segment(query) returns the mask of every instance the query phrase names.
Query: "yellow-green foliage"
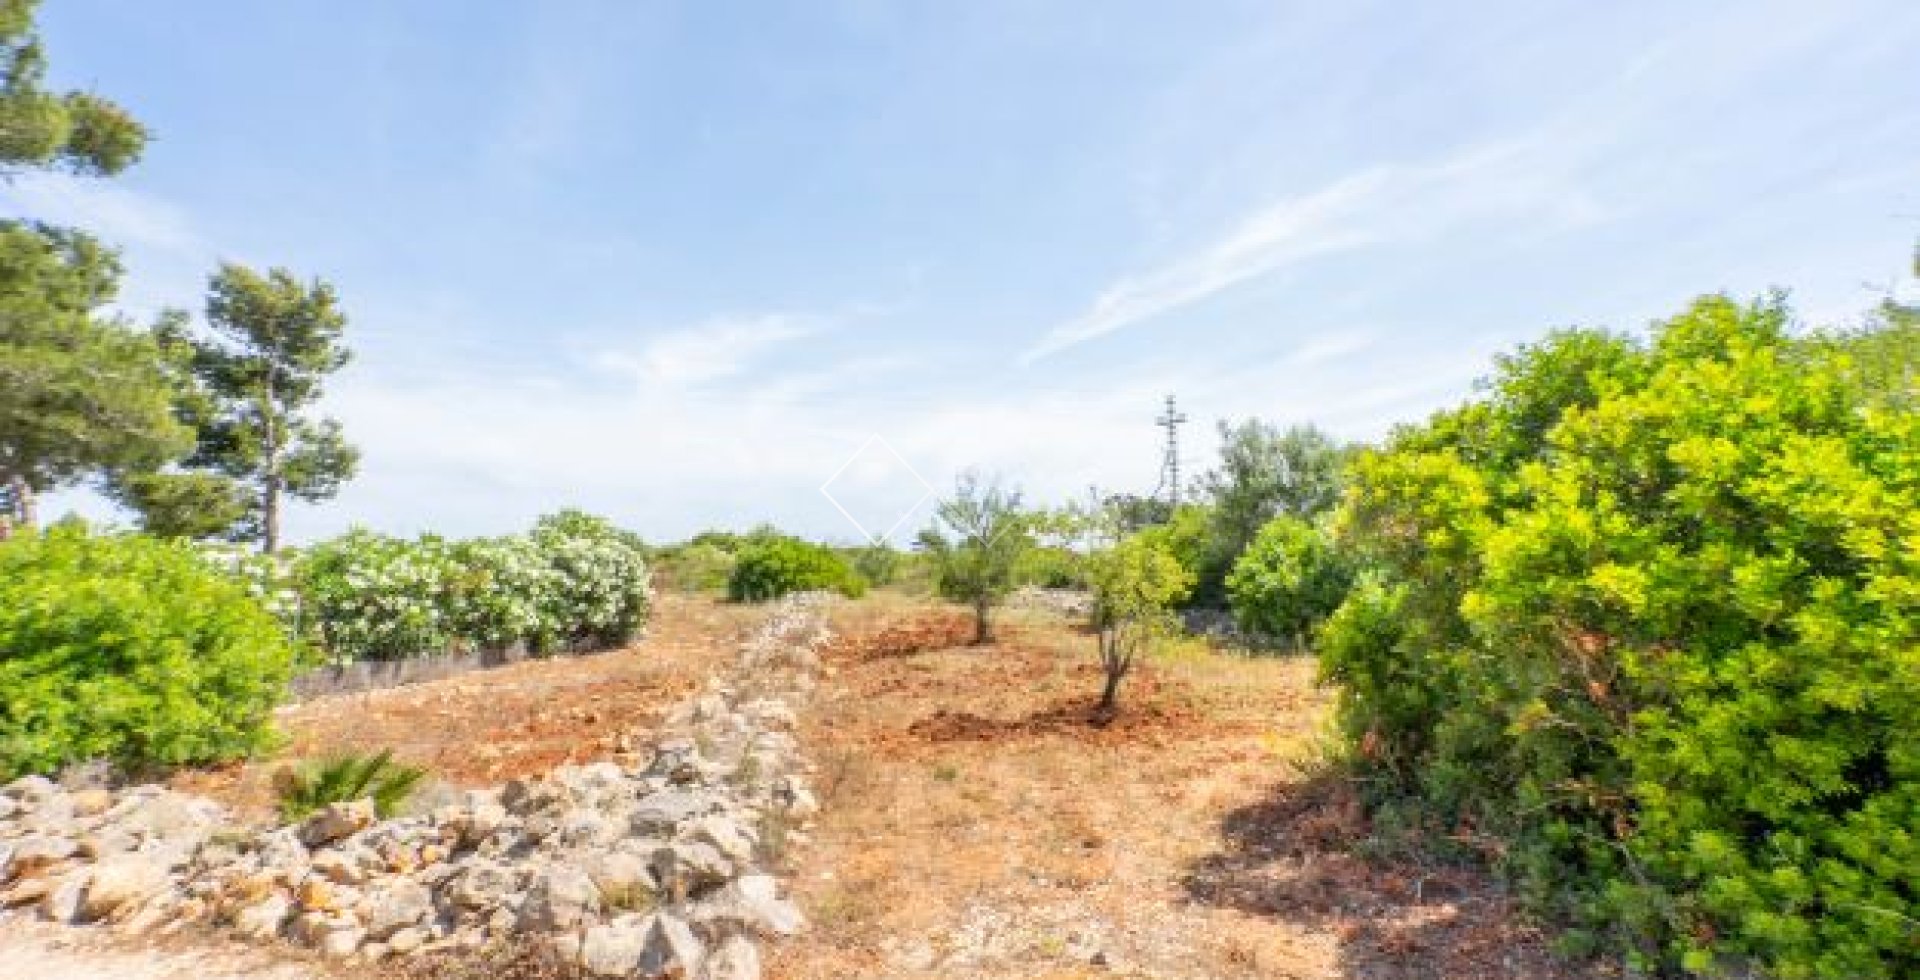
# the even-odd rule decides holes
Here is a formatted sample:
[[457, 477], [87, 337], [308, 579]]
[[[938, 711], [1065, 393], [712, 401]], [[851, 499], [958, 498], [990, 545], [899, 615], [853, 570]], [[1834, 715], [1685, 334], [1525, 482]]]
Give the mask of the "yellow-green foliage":
[[133, 768], [214, 761], [243, 755], [263, 745], [270, 736], [270, 712], [282, 693], [294, 655], [279, 625], [239, 580], [214, 569], [187, 545], [134, 535], [95, 536], [78, 527], [59, 527], [40, 535], [26, 534], [0, 544], [0, 779], [28, 772], [47, 772], [76, 761], [102, 758]]
[[1791, 338], [1779, 303], [1741, 305], [1716, 296], [1660, 326], [1648, 344], [1602, 333], [1568, 331], [1504, 360], [1486, 398], [1398, 434], [1386, 450], [1360, 460], [1341, 520], [1346, 543], [1365, 552], [1373, 566], [1323, 632], [1325, 672], [1344, 685], [1341, 719], [1357, 753], [1441, 821], [1502, 839], [1503, 862], [1536, 905], [1576, 924], [1573, 940], [1623, 950], [1643, 967], [1732, 974], [1754, 964], [1773, 977], [1875, 978], [1920, 975], [1920, 421], [1849, 367], [1853, 345]]

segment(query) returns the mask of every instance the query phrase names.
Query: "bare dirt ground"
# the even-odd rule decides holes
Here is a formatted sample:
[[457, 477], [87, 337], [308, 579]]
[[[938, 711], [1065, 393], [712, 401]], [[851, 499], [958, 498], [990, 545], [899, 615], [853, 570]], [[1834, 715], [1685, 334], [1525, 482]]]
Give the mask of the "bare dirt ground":
[[760, 616], [760, 611], [693, 596], [662, 594], [647, 635], [631, 648], [592, 655], [533, 660], [453, 678], [365, 693], [329, 696], [283, 708], [275, 720], [289, 743], [272, 758], [176, 776], [173, 788], [217, 798], [244, 813], [260, 816], [271, 812], [273, 771], [289, 764], [345, 751], [394, 750], [397, 760], [428, 767], [436, 779], [460, 788], [494, 785], [517, 776], [544, 772], [564, 763], [590, 760], [614, 752], [621, 733], [654, 727], [663, 712], [694, 691], [708, 674], [733, 654], [734, 645]]
[[1196, 642], [1128, 678], [1121, 717], [1105, 728], [1088, 723], [1099, 681], [1091, 636], [1038, 612], [1010, 618], [991, 647], [967, 647], [971, 624], [961, 613], [883, 596], [840, 608], [836, 625], [845, 635], [827, 661], [834, 670], [809, 712], [801, 742], [819, 763], [826, 811], [809, 847], [796, 854], [795, 894], [815, 921], [809, 934], [773, 948], [769, 974], [797, 980], [855, 977], [1039, 977], [1554, 978], [1592, 975], [1554, 960], [1491, 882], [1468, 870], [1370, 862], [1351, 853], [1369, 829], [1355, 799], [1337, 780], [1304, 776], [1330, 703], [1306, 659], [1253, 659], [1209, 653]]
[[0, 977], [4, 980], [336, 980], [337, 976], [313, 964], [287, 959], [282, 951], [209, 940], [205, 937], [157, 945], [145, 939], [136, 944], [98, 930], [79, 930], [10, 918], [0, 918]]
[[[860, 977], [1251, 977], [1371, 980], [1430, 978], [1570, 978], [1605, 974], [1555, 960], [1491, 881], [1467, 869], [1356, 857], [1370, 829], [1351, 792], [1310, 765], [1330, 702], [1307, 659], [1230, 657], [1190, 642], [1127, 680], [1121, 717], [1103, 728], [1088, 723], [1099, 680], [1091, 638], [1053, 612], [1010, 613], [995, 645], [970, 648], [971, 622], [963, 612], [916, 599], [881, 595], [836, 606], [826, 679], [804, 716], [801, 743], [820, 768], [816, 781], [827, 807], [806, 846], [791, 849], [792, 891], [813, 922], [807, 934], [768, 947], [768, 976], [796, 980]], [[390, 747], [456, 785], [481, 785], [609, 753], [612, 733], [648, 728], [730, 654], [763, 611], [702, 598], [664, 595], [649, 637], [629, 651], [535, 662], [390, 691], [322, 699], [283, 712], [289, 746], [272, 761], [179, 777], [175, 784], [265, 813], [271, 772], [279, 764], [341, 750]], [[392, 980], [401, 968], [332, 965], [189, 935], [141, 947], [104, 935], [0, 919], [0, 979]], [[551, 977], [546, 971], [419, 964], [406, 979]]]

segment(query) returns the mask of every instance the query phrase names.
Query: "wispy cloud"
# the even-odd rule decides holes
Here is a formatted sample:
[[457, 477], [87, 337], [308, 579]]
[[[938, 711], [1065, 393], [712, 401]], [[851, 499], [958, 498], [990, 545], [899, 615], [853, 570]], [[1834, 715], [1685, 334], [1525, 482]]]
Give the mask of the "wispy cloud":
[[694, 386], [742, 374], [771, 351], [794, 340], [820, 333], [827, 325], [820, 317], [800, 314], [774, 313], [743, 317], [719, 318], [695, 327], [658, 336], [637, 351], [602, 351], [593, 358], [599, 368], [631, 377], [641, 384], [680, 387]]
[[1559, 162], [1545, 158], [1546, 141], [1531, 138], [1484, 144], [1434, 163], [1413, 166], [1383, 165], [1361, 170], [1306, 194], [1290, 197], [1256, 211], [1230, 232], [1198, 250], [1143, 273], [1127, 277], [1104, 289], [1084, 313], [1052, 329], [1020, 358], [1025, 364], [1209, 299], [1229, 289], [1317, 258], [1374, 247], [1430, 240], [1471, 221], [1500, 214], [1533, 212], [1550, 221], [1584, 224], [1605, 214], [1596, 202], [1561, 179]]
[[196, 259], [211, 257], [214, 249], [202, 237], [185, 209], [170, 202], [114, 183], [51, 172], [30, 172], [0, 184], [0, 204], [10, 216], [81, 228], [117, 245], [134, 245]]

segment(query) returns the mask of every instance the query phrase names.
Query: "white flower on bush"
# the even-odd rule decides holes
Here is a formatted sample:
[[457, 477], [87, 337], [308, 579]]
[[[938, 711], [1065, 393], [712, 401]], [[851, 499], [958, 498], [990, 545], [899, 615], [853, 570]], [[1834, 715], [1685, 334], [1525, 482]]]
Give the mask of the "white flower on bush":
[[359, 530], [307, 549], [298, 562], [299, 611], [308, 621], [303, 625], [333, 660], [388, 659], [484, 649], [525, 648], [534, 652], [570, 651], [623, 645], [639, 633], [650, 610], [649, 576], [642, 545], [636, 538], [599, 519], [575, 511], [543, 518], [529, 534], [450, 543], [431, 535], [408, 541]]

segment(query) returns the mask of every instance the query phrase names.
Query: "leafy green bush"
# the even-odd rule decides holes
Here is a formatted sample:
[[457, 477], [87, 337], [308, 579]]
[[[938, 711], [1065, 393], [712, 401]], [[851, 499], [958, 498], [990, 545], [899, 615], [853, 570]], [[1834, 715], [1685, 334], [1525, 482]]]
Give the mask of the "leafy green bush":
[[1485, 398], [1397, 434], [1387, 450], [1360, 460], [1340, 524], [1373, 567], [1322, 631], [1325, 672], [1344, 686], [1339, 715], [1358, 756], [1454, 834], [1479, 838], [1538, 908], [1572, 921], [1571, 942], [1622, 949], [1641, 968], [1796, 977], [1894, 978], [1920, 974], [1920, 967], [1920, 496], [1920, 418], [1852, 370], [1853, 345], [1791, 338], [1782, 305], [1707, 298], [1656, 330], [1650, 344], [1594, 331], [1566, 331], [1503, 360]]
[[61, 527], [0, 542], [0, 779], [99, 757], [130, 768], [216, 761], [245, 755], [269, 742], [271, 710], [283, 692], [294, 653], [276, 621], [240, 582], [204, 560], [189, 545], [134, 535], [95, 536], [80, 528]]
[[291, 821], [299, 820], [331, 804], [371, 798], [379, 817], [394, 816], [426, 778], [428, 771], [423, 768], [394, 763], [390, 748], [374, 754], [346, 754], [308, 762], [276, 774], [276, 789], [282, 818]]
[[798, 591], [832, 590], [854, 598], [865, 593], [866, 584], [840, 556], [827, 547], [793, 538], [781, 537], [761, 540], [743, 546], [737, 556], [735, 567], [728, 583], [728, 596], [735, 601], [765, 601]]
[[1302, 648], [1318, 625], [1340, 605], [1352, 583], [1352, 567], [1323, 529], [1301, 518], [1288, 516], [1275, 519], [1262, 527], [1225, 580], [1230, 604], [1240, 628], [1249, 632], [1292, 641]]
[[1069, 548], [1056, 545], [1043, 545], [1030, 548], [1020, 556], [1014, 575], [1018, 582], [1043, 588], [1058, 589], [1080, 588], [1088, 584], [1087, 563], [1083, 556]]
[[358, 529], [305, 551], [296, 565], [301, 623], [335, 660], [389, 659], [521, 646], [536, 653], [614, 647], [630, 642], [644, 626], [650, 609], [650, 588], [643, 544], [602, 520], [575, 511], [543, 518], [529, 534], [450, 543], [431, 534], [409, 541]]
[[724, 590], [736, 563], [732, 552], [710, 542], [691, 542], [660, 554], [657, 561], [665, 579], [674, 589], [690, 592], [706, 592]]

